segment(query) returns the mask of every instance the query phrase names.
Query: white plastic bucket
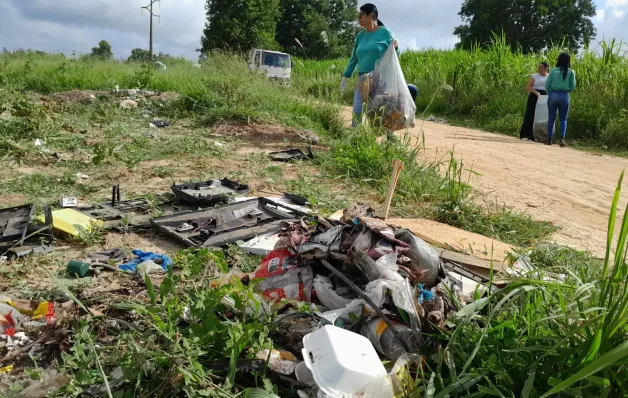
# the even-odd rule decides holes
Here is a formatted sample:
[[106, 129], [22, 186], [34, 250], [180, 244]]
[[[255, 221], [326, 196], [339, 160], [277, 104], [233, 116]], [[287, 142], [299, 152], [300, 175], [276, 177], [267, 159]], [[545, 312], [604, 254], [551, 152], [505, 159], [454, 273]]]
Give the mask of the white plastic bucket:
[[330, 398], [345, 398], [357, 393], [363, 393], [371, 382], [380, 376], [386, 375], [386, 371], [374, 347], [368, 339], [358, 334], [331, 325], [327, 325], [320, 329], [303, 337], [303, 348], [302, 352], [306, 366], [312, 371], [314, 380], [320, 389]]
[[548, 121], [549, 117], [548, 102], [548, 95], [540, 95], [537, 102], [535, 110], [535, 114], [533, 128], [533, 134], [535, 138], [539, 141], [543, 142], [547, 140], [548, 136]]

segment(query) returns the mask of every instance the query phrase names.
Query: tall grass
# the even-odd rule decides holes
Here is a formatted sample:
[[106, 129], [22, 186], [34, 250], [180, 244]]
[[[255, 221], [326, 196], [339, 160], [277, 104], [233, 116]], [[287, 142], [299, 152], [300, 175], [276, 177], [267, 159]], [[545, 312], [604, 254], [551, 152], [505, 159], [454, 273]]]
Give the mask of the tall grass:
[[[457, 50], [438, 50], [410, 51], [402, 53], [400, 60], [407, 81], [416, 85], [420, 89], [416, 109], [425, 109], [440, 86], [447, 84], [453, 88], [452, 92], [441, 91], [432, 103], [430, 112], [482, 128], [512, 135], [518, 134], [522, 121], [527, 93], [524, 89], [530, 74], [535, 73], [538, 62], [547, 61], [551, 65], [555, 64], [558, 54], [563, 50], [559, 45], [539, 54], [513, 53], [503, 37], [495, 36], [490, 47], [483, 49], [477, 48], [471, 51]], [[568, 135], [572, 138], [603, 143], [612, 148], [628, 148], [628, 62], [624, 56], [628, 48], [626, 44], [612, 39], [572, 56], [572, 65], [577, 75], [578, 87], [572, 97], [572, 107], [570, 111]], [[295, 75], [302, 90], [316, 96], [322, 96], [347, 102], [351, 100], [350, 95], [340, 98], [338, 91], [340, 73], [347, 64], [346, 58], [329, 61], [302, 61], [297, 63]]]
[[[431, 383], [436, 392], [433, 397], [458, 396], [542, 397], [554, 396], [594, 397], [623, 397], [628, 393], [628, 271], [626, 263], [626, 242], [628, 235], [628, 207], [625, 212], [614, 259], [610, 257], [616, 212], [623, 176], [622, 172], [613, 200], [608, 229], [607, 255], [602, 268], [593, 273], [587, 268], [599, 266], [582, 254], [565, 255], [563, 251], [532, 255], [531, 259], [542, 260], [522, 277], [514, 280], [505, 288], [476, 301], [458, 312], [454, 321], [455, 331], [446, 332], [446, 346], [430, 357], [430, 370], [434, 372]], [[420, 389], [428, 390], [429, 370]], [[600, 279], [581, 279], [583, 275], [600, 277]]]
[[[470, 199], [471, 190], [453, 175], [441, 176], [438, 169], [444, 164], [428, 162], [422, 158], [421, 148], [406, 141], [402, 143], [386, 142], [381, 146], [376, 140], [378, 132], [366, 129], [349, 132], [344, 128], [338, 106], [320, 101], [309, 101], [300, 95], [301, 86], [287, 88], [273, 84], [260, 75], [251, 73], [241, 58], [224, 54], [214, 54], [199, 68], [180, 60], [170, 66], [165, 74], [147, 65], [100, 61], [87, 58], [71, 59], [32, 53], [0, 56], [0, 88], [0, 114], [6, 109], [12, 114], [24, 116], [0, 122], [0, 156], [16, 152], [36, 138], [53, 138], [59, 126], [55, 121], [55, 114], [42, 106], [34, 104], [24, 92], [50, 93], [80, 89], [113, 91], [114, 87], [175, 91], [180, 94], [180, 98], [167, 106], [158, 108], [158, 113], [172, 118], [189, 117], [196, 119], [202, 126], [211, 125], [221, 120], [262, 121], [318, 130], [332, 150], [321, 155], [329, 173], [344, 179], [370, 186], [381, 193], [385, 190], [393, 159], [402, 159], [407, 164], [399, 185], [395, 210], [398, 216], [422, 216], [432, 218], [517, 245], [527, 246], [553, 232], [554, 228], [546, 223], [533, 221], [528, 217], [503, 208], [475, 206]], [[158, 148], [139, 138], [134, 145], [129, 145], [117, 157], [130, 167], [152, 157], [173, 154], [164, 152], [176, 143], [171, 142]], [[124, 119], [126, 114], [112, 108], [111, 101], [106, 100], [85, 106], [75, 111], [84, 116], [94, 115], [101, 124]], [[94, 150], [95, 160], [112, 155], [116, 144], [110, 140]], [[206, 148], [193, 148], [193, 143], [188, 155], [201, 151], [206, 152]], [[179, 139], [176, 145], [180, 148], [183, 142]]]
[[[278, 85], [271, 84], [259, 74], [250, 73], [246, 64], [239, 57], [216, 53], [198, 69], [191, 62], [178, 60], [169, 66], [165, 73], [156, 70], [149, 64], [104, 61], [90, 58], [67, 58], [62, 55], [43, 55], [36, 53], [0, 54], [0, 108], [7, 109], [18, 101], [13, 93], [34, 92], [44, 94], [75, 90], [105, 90], [112, 93], [116, 86], [122, 89], [137, 88], [180, 93], [182, 98], [171, 108], [180, 115], [187, 113], [204, 116], [208, 124], [222, 119], [250, 121], [278, 122], [291, 126], [310, 128], [323, 128], [337, 132], [342, 126], [336, 106], [321, 104], [315, 106], [304, 101], [286, 100], [295, 93]], [[20, 96], [19, 101], [28, 103], [28, 97]]]

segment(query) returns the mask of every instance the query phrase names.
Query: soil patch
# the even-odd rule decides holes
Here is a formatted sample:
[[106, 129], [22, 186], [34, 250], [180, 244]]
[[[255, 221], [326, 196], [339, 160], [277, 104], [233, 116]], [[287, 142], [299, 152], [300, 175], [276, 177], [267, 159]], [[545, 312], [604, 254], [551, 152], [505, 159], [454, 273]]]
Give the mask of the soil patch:
[[287, 128], [277, 125], [265, 124], [226, 122], [218, 124], [214, 127], [214, 136], [221, 137], [233, 138], [254, 144], [264, 146], [268, 146], [277, 144], [288, 143], [307, 145], [301, 139], [299, 135], [300, 131], [292, 128]]

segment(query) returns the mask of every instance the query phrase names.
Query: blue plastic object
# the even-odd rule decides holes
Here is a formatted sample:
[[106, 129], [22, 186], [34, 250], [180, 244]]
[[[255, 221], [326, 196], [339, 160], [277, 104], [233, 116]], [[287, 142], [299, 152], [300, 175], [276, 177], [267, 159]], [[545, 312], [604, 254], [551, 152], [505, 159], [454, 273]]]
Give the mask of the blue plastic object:
[[137, 266], [142, 263], [146, 261], [152, 260], [154, 261], [158, 259], [162, 261], [161, 265], [165, 272], [167, 272], [169, 267], [172, 265], [172, 260], [168, 257], [164, 255], [158, 254], [151, 252], [146, 252], [139, 250], [133, 250], [132, 252], [137, 258], [119, 266], [120, 270], [136, 273]]
[[418, 301], [421, 305], [424, 301], [430, 302], [434, 300], [434, 293], [429, 290], [425, 289], [425, 288], [423, 284], [419, 284], [417, 290], [418, 288]]

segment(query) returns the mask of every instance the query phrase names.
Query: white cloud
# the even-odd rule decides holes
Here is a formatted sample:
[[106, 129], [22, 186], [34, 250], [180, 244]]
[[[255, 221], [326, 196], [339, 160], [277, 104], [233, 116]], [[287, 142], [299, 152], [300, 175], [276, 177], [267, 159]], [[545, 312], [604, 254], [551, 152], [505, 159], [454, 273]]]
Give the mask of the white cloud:
[[605, 4], [607, 5], [605, 6], [611, 8], [616, 7], [624, 7], [628, 6], [628, 1], [626, 0], [607, 0]]
[[[10, 49], [29, 48], [68, 53], [75, 51], [86, 53], [102, 39], [109, 40], [117, 57], [127, 57], [133, 48], [147, 48], [149, 17], [146, 11], [142, 12], [141, 7], [147, 4], [149, 0], [0, 0], [0, 13], [3, 22], [0, 26], [0, 48], [5, 46]], [[404, 49], [441, 48], [452, 48], [458, 40], [453, 34], [454, 28], [462, 23], [458, 14], [463, 0], [449, 0], [429, 1], [405, 0], [385, 1], [374, 1], [379, 7], [380, 19], [392, 30]], [[156, 51], [195, 57], [205, 21], [205, 0], [162, 0], [157, 12], [162, 18], [155, 21], [154, 40]], [[598, 39], [613, 37], [628, 39], [628, 0], [598, 0], [599, 10], [593, 19], [598, 29]]]
[[[11, 48], [32, 48], [69, 53], [75, 50], [79, 52], [87, 52], [101, 40], [109, 40], [117, 57], [126, 57], [133, 48], [148, 48], [149, 14], [140, 8], [148, 4], [149, 0], [62, 0], [0, 0], [0, 13], [3, 17], [3, 22], [0, 26], [0, 46]], [[162, 51], [173, 54], [195, 57], [195, 51], [199, 46], [205, 19], [204, 0], [162, 0], [161, 4], [155, 7], [154, 12], [162, 17], [154, 19], [154, 43], [156, 52]]]

